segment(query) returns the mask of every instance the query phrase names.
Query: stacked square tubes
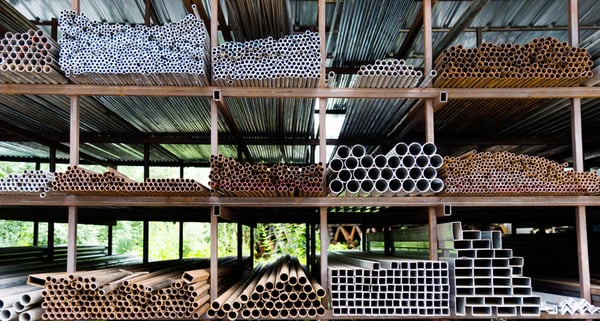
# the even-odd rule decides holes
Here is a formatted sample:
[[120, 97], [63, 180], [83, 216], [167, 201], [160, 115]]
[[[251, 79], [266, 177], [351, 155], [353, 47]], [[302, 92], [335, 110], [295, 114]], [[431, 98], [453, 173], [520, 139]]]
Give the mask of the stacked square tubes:
[[365, 147], [361, 145], [346, 146], [342, 145], [337, 148], [334, 158], [330, 162], [328, 168], [330, 179], [328, 187], [331, 196], [389, 196], [426, 195], [441, 192], [444, 188], [444, 183], [437, 175], [437, 170], [443, 165], [443, 158], [437, 152], [436, 146], [432, 143], [426, 143], [422, 144], [415, 142], [408, 144], [402, 142], [395, 145], [393, 149], [384, 155], [367, 155]]
[[[372, 261], [367, 258], [357, 259], [356, 263], [350, 262], [347, 257], [343, 256], [340, 261], [333, 258], [329, 261], [328, 278], [330, 286], [332, 314], [336, 316], [444, 316], [450, 315], [450, 292], [448, 263], [444, 261], [416, 260], [403, 260], [399, 259], [380, 262]], [[365, 262], [372, 262], [370, 266], [365, 266]]]
[[454, 288], [455, 312], [457, 316], [469, 315], [474, 316], [504, 317], [519, 316], [539, 316], [541, 311], [541, 298], [532, 294], [531, 278], [522, 276], [524, 262], [523, 258], [513, 256], [511, 249], [502, 249], [500, 231], [462, 230], [460, 222], [438, 224], [438, 238], [439, 248], [448, 259], [451, 271], [450, 275]]

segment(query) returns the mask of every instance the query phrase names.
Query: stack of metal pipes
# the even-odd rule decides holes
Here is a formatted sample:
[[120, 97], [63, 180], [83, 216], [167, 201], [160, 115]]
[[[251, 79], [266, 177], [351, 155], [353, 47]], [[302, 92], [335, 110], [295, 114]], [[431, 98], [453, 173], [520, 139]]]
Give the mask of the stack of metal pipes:
[[62, 84], [69, 82], [61, 73], [58, 64], [58, 59], [59, 51], [58, 44], [41, 30], [31, 29], [24, 33], [18, 33], [6, 32], [0, 43], [0, 82], [11, 83], [31, 83]]
[[408, 260], [375, 256], [358, 252], [348, 252], [329, 254], [328, 276], [333, 316], [446, 316], [450, 315], [450, 286], [448, 265], [446, 261], [418, 260]]
[[225, 42], [212, 50], [213, 81], [218, 86], [282, 87], [317, 87], [319, 83], [320, 67], [321, 63], [319, 34], [307, 30], [306, 33], [289, 35], [279, 39], [268, 38], [243, 42]]
[[27, 285], [22, 285], [22, 286], [0, 289], [0, 320], [5, 321], [13, 321], [17, 320], [22, 321], [34, 321], [42, 319], [43, 309], [41, 306], [42, 296], [42, 290], [36, 287]]
[[535, 38], [525, 45], [505, 43], [498, 45], [487, 43], [481, 44], [479, 48], [464, 48], [460, 45], [443, 51], [436, 60], [435, 65], [438, 75], [435, 81], [435, 86], [440, 88], [449, 87], [525, 87], [576, 86], [593, 75], [591, 68], [593, 62], [589, 53], [583, 48], [572, 47], [567, 43], [551, 37]]
[[155, 179], [150, 178], [143, 182], [137, 182], [114, 170], [110, 170], [103, 173], [98, 173], [75, 165], [70, 167], [64, 172], [59, 172], [55, 173], [55, 178], [52, 182], [52, 187], [53, 191], [80, 194], [112, 194], [135, 195], [185, 195], [206, 196], [210, 195], [209, 189], [192, 179], [177, 178]]
[[284, 196], [289, 197], [298, 196], [303, 197], [320, 196], [323, 192], [324, 168], [320, 163], [302, 166], [289, 165], [281, 163], [270, 166], [262, 164], [239, 163], [231, 157], [227, 158], [222, 155], [212, 155], [210, 159], [211, 171], [209, 176], [212, 193], [219, 193], [226, 196], [249, 196], [253, 197], [270, 196]]
[[52, 183], [54, 179], [54, 173], [42, 170], [27, 170], [20, 174], [10, 174], [5, 178], [0, 178], [0, 192], [28, 192], [39, 193], [40, 197], [45, 197], [47, 192], [50, 192], [52, 187]]
[[320, 300], [326, 295], [325, 289], [307, 274], [295, 257], [285, 256], [267, 266], [261, 266], [257, 268], [247, 277], [233, 286], [211, 303], [211, 306], [207, 313], [208, 317], [213, 318], [235, 320], [239, 317], [250, 319], [268, 318], [283, 319], [317, 318], [324, 315], [326, 311]]
[[[420, 70], [416, 70], [414, 66], [410, 64], [406, 64], [405, 60], [399, 59], [380, 59], [371, 64], [361, 65], [355, 76], [350, 83], [350, 87], [355, 88], [411, 88], [419, 86], [423, 87], [429, 84], [438, 73], [433, 69], [430, 74], [423, 78], [423, 72]], [[333, 72], [328, 72], [328, 84], [334, 84], [344, 80], [340, 78], [347, 78], [343, 75], [337, 75]]]
[[580, 194], [596, 194], [600, 192], [600, 177], [594, 172], [578, 172], [567, 170], [568, 163], [560, 163], [540, 157], [504, 152], [493, 153], [487, 152], [479, 153], [472, 151], [457, 157], [445, 157], [443, 166], [440, 170], [440, 177], [444, 177], [446, 186], [445, 192], [456, 194], [510, 194], [528, 193], [551, 194], [571, 193]]
[[539, 316], [541, 311], [541, 297], [532, 294], [531, 278], [522, 276], [524, 261], [522, 257], [513, 256], [512, 250], [503, 248], [500, 231], [463, 230], [460, 222], [442, 223], [437, 225], [438, 247], [449, 262], [451, 269], [451, 278], [454, 288], [455, 314], [459, 316], [469, 315], [490, 317]]
[[90, 21], [84, 14], [78, 15], [72, 11], [62, 11], [59, 21], [59, 26], [62, 36], [59, 41], [61, 46], [60, 57], [60, 66], [73, 82], [88, 84], [204, 86], [209, 85], [208, 74], [210, 49], [208, 32], [203, 21], [190, 14], [180, 21], [159, 26], [153, 26], [101, 23]]
[[364, 146], [360, 145], [347, 146], [341, 144], [337, 149], [335, 154], [328, 166], [328, 173], [330, 177], [329, 185], [329, 194], [333, 196], [390, 196], [423, 195], [441, 192], [444, 187], [444, 183], [437, 175], [437, 170], [442, 166], [443, 158], [436, 153], [437, 149], [433, 143], [422, 144], [415, 142], [408, 144], [402, 142], [397, 144], [385, 155], [368, 155]]
[[86, 272], [50, 274], [46, 276], [44, 289], [40, 292], [43, 299], [42, 305], [44, 312], [42, 316], [43, 320], [91, 320], [95, 319], [112, 320], [132, 319], [136, 320], [159, 319], [199, 319], [208, 309], [210, 296], [208, 292], [210, 288], [208, 281], [209, 275], [208, 269], [191, 270], [183, 272], [178, 268], [168, 268], [153, 272], [134, 272], [121, 269], [98, 270]]

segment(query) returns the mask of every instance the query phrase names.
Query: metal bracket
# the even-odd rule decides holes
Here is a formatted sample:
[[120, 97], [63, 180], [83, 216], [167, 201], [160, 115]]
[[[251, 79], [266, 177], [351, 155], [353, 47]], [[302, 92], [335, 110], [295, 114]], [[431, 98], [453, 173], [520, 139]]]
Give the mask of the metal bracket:
[[440, 91], [439, 102], [442, 103], [447, 103], [448, 101], [448, 92], [446, 91]]
[[221, 101], [221, 91], [219, 89], [215, 89], [214, 91], [213, 89], [213, 100], [216, 101]]
[[451, 216], [452, 214], [452, 205], [450, 204], [444, 204], [443, 207], [443, 216]]

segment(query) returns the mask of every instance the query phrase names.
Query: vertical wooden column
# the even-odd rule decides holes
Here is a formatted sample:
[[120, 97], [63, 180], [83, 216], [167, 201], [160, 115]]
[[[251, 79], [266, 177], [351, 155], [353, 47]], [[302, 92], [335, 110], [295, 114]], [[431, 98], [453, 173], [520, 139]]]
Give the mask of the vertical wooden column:
[[305, 251], [306, 257], [307, 267], [310, 273], [312, 271], [313, 263], [311, 260], [311, 244], [312, 240], [315, 236], [311, 235], [310, 223], [306, 223], [308, 224], [305, 224]]
[[149, 262], [149, 221], [145, 220], [143, 222], [143, 263], [145, 264]]
[[218, 233], [218, 212], [220, 209], [216, 206], [211, 207], [210, 224], [210, 285], [211, 283], [210, 292], [210, 296], [212, 302], [218, 297]]
[[47, 241], [47, 252], [48, 260], [51, 261], [54, 259], [54, 221], [50, 221], [48, 222]]
[[[329, 238], [327, 218], [327, 208], [321, 206], [320, 211], [320, 222], [319, 226], [320, 232], [320, 281], [322, 286], [326, 289], [328, 288], [327, 272], [328, 264], [328, 255], [327, 257], [328, 247], [330, 242]], [[327, 306], [328, 299], [324, 297], [324, 306]]]
[[243, 256], [243, 226], [242, 224], [238, 222], [237, 225], [237, 253], [238, 261], [240, 261], [241, 263]]
[[250, 240], [249, 244], [250, 262], [251, 262], [250, 266], [253, 267], [254, 267], [254, 252], [255, 246], [254, 229], [254, 225], [251, 225], [250, 228]]
[[[218, 297], [218, 218], [216, 211], [220, 210], [214, 206], [211, 208], [210, 223], [210, 295], [210, 300], [213, 301]], [[211, 117], [210, 121], [211, 127], [211, 155], [218, 155], [218, 107], [215, 100], [211, 98]], [[210, 0], [210, 40], [211, 48], [214, 48], [218, 46], [218, 10], [219, 0]]]
[[[432, 8], [431, 0], [424, 0], [422, 5], [423, 9], [424, 46], [424, 74], [426, 75], [430, 73], [433, 67], [432, 24], [431, 16]], [[437, 217], [436, 213], [438, 209], [435, 207], [428, 207], [429, 239], [430, 259], [434, 260], [438, 259], [437, 221]], [[426, 141], [434, 143], [435, 139], [434, 110], [434, 100], [430, 98], [424, 99], [426, 128]]]
[[107, 251], [108, 256], [109, 256], [113, 255], [113, 225], [108, 224], [110, 225], [107, 226], [108, 231], [107, 232]]
[[37, 220], [36, 219], [33, 223], [33, 242], [32, 242], [34, 247], [39, 245], [39, 221]]
[[182, 260], [184, 255], [183, 256], [184, 242], [184, 221], [180, 220], [182, 221], [179, 221], [179, 242], [178, 247], [179, 257], [178, 255], [179, 260]]
[[[79, 165], [79, 121], [80, 117], [79, 102], [79, 96], [70, 96], [70, 143], [69, 147], [70, 159], [70, 166]], [[76, 271], [77, 236], [78, 210], [76, 206], [68, 206], [68, 235], [67, 262], [66, 271], [72, 273]], [[78, 9], [78, 1], [77, 4]]]
[[[575, 208], [576, 216], [576, 226], [579, 266], [580, 296], [585, 299], [591, 302], [591, 285], [589, 263], [586, 214], [586, 206], [578, 206]], [[571, 98], [571, 126], [572, 136], [573, 166], [575, 171], [584, 171], [584, 165], [582, 131], [581, 104], [581, 98]], [[568, 17], [569, 31], [569, 35], [571, 46], [575, 47], [579, 47], [579, 27], [578, 0], [569, 0]]]
[[148, 179], [150, 176], [150, 145], [146, 143], [143, 146], [143, 167], [144, 171], [143, 176], [144, 174], [144, 180]]

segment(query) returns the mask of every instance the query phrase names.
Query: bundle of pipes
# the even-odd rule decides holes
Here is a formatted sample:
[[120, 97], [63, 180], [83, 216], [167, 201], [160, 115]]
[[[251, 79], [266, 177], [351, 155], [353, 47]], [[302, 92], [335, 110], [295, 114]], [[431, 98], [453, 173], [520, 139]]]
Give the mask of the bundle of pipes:
[[213, 301], [207, 313], [208, 317], [213, 318], [235, 320], [240, 316], [246, 319], [271, 318], [283, 319], [316, 318], [324, 315], [326, 311], [320, 300], [326, 295], [325, 289], [307, 274], [295, 257], [284, 256], [268, 266], [258, 267], [246, 278], [239, 282]]
[[450, 286], [448, 265], [446, 261], [418, 260], [407, 260], [395, 258], [389, 258], [347, 251], [340, 253], [330, 253], [328, 257], [328, 276], [333, 314], [337, 316], [391, 316], [395, 315], [410, 316], [450, 316]]
[[216, 85], [223, 86], [279, 87], [318, 87], [319, 81], [321, 59], [320, 52], [320, 39], [318, 33], [307, 31], [305, 33], [289, 35], [277, 40], [272, 37], [244, 42], [225, 42], [212, 50], [213, 79]]
[[45, 197], [47, 192], [51, 191], [52, 183], [54, 179], [54, 173], [41, 170], [26, 170], [21, 174], [10, 174], [5, 178], [0, 178], [0, 192], [28, 192], [39, 193], [40, 197]]
[[40, 293], [43, 299], [41, 306], [45, 309], [41, 317], [45, 320], [92, 320], [96, 319], [111, 320], [133, 319], [137, 320], [158, 319], [199, 319], [208, 310], [210, 297], [209, 292], [210, 286], [208, 269], [191, 270], [182, 272], [180, 267], [171, 267], [153, 272], [143, 271], [131, 271], [120, 269], [111, 269], [72, 273], [54, 273], [46, 276], [44, 289]]
[[[402, 88], [425, 87], [432, 81], [437, 74], [436, 70], [432, 70], [423, 80], [423, 72], [415, 69], [414, 65], [406, 64], [405, 60], [400, 59], [379, 59], [373, 64], [361, 65], [355, 77], [352, 77], [349, 86], [353, 88]], [[348, 83], [348, 75], [337, 75], [332, 71], [327, 74], [328, 83], [332, 86], [339, 83]]]
[[59, 21], [62, 36], [59, 41], [61, 45], [60, 64], [65, 73], [73, 82], [89, 84], [205, 86], [209, 84], [207, 76], [209, 72], [208, 55], [210, 54], [209, 37], [203, 21], [190, 14], [180, 21], [159, 26], [127, 25], [92, 22], [84, 14], [78, 15], [72, 11], [62, 11]]
[[269, 36], [279, 38], [289, 34], [292, 30], [292, 23], [288, 20], [289, 14], [288, 1], [274, 0], [263, 0], [259, 1], [251, 0], [226, 0], [225, 3], [229, 19], [228, 21], [230, 26], [235, 26], [232, 30], [236, 40], [240, 41], [244, 41], [261, 38], [265, 38]]
[[5, 0], [0, 0], [0, 30], [3, 30], [13, 32], [26, 32], [30, 29], [36, 28], [35, 24], [33, 23], [16, 9], [13, 5], [9, 3]]
[[329, 194], [333, 196], [390, 196], [423, 195], [441, 192], [444, 186], [443, 181], [437, 177], [437, 170], [442, 166], [443, 158], [436, 153], [437, 149], [433, 143], [422, 144], [415, 142], [408, 144], [402, 142], [397, 144], [385, 155], [367, 155], [365, 147], [361, 145], [348, 146], [340, 145], [337, 149], [334, 157], [328, 165], [328, 172], [330, 177], [329, 186]]
[[437, 224], [438, 247], [449, 262], [452, 273], [451, 278], [454, 288], [455, 314], [459, 316], [490, 317], [539, 316], [541, 311], [541, 297], [532, 294], [531, 279], [522, 275], [524, 262], [522, 257], [513, 256], [511, 249], [502, 248], [502, 240], [500, 231], [463, 230], [460, 222]]
[[145, 182], [137, 182], [114, 170], [110, 170], [100, 174], [75, 165], [70, 167], [64, 172], [59, 172], [55, 173], [55, 178], [52, 182], [52, 190], [62, 192], [80, 194], [84, 193], [89, 194], [107, 194], [140, 195], [185, 195], [206, 196], [210, 195], [209, 189], [192, 179], [175, 178], [155, 179], [146, 179]]
[[472, 151], [457, 157], [445, 157], [443, 166], [440, 170], [440, 177], [445, 178], [446, 193], [461, 194], [508, 194], [529, 193], [552, 194], [568, 193], [583, 194], [596, 194], [600, 192], [600, 177], [594, 172], [577, 172], [567, 170], [568, 163], [561, 164], [541, 157], [503, 152], [493, 153], [487, 152], [479, 153]]
[[31, 83], [62, 84], [69, 82], [61, 73], [58, 64], [58, 56], [59, 51], [58, 44], [41, 30], [31, 29], [23, 33], [18, 33], [6, 32], [0, 43], [0, 82], [11, 83]]
[[22, 286], [0, 289], [0, 320], [5, 321], [13, 321], [17, 320], [22, 321], [34, 321], [42, 319], [43, 309], [41, 306], [42, 297], [41, 296], [42, 290], [34, 286], [26, 285], [22, 285]]
[[210, 159], [211, 169], [209, 177], [212, 193], [220, 193], [226, 196], [251, 196], [255, 197], [268, 196], [285, 196], [289, 197], [296, 196], [304, 197], [319, 196], [323, 193], [324, 168], [321, 163], [302, 166], [287, 165], [282, 163], [269, 166], [262, 164], [239, 163], [231, 157], [227, 158], [222, 155], [211, 155]]
[[572, 47], [567, 43], [551, 37], [536, 38], [524, 45], [514, 45], [507, 43], [496, 45], [489, 43], [482, 43], [479, 48], [469, 49], [458, 46], [447, 49], [436, 59], [435, 68], [438, 72], [438, 76], [435, 81], [435, 86], [440, 88], [449, 87], [546, 87], [555, 86], [559, 87], [576, 86], [585, 80], [593, 76], [591, 69], [593, 62], [589, 53], [583, 48]]

